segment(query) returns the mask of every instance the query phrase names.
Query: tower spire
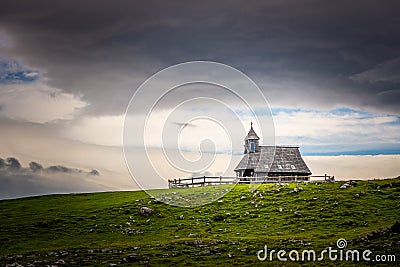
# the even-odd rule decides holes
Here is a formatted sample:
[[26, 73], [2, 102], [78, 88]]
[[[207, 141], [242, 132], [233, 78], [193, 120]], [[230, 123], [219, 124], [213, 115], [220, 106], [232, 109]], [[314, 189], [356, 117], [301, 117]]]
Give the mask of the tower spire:
[[253, 124], [251, 120], [251, 127], [245, 139], [246, 140], [259, 140], [259, 137], [258, 136], [255, 132], [252, 126], [253, 126]]

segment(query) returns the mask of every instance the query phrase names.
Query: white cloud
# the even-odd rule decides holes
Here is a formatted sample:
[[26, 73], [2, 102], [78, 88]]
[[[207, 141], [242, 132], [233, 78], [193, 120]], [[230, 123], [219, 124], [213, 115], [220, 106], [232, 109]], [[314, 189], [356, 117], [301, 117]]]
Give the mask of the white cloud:
[[102, 145], [113, 146], [122, 146], [122, 135], [123, 123], [124, 115], [116, 115], [114, 116], [100, 116], [102, 117], [85, 116], [80, 119], [66, 123], [60, 132], [65, 136], [74, 140], [78, 140], [86, 143]]
[[390, 115], [371, 115], [367, 116], [356, 112], [346, 112], [337, 114], [327, 111], [314, 111], [300, 110], [296, 111], [278, 112], [274, 118], [276, 130], [277, 142], [284, 143], [297, 140], [300, 145], [345, 144], [382, 143], [400, 143], [400, 139], [398, 135], [400, 131], [400, 124], [395, 124], [398, 118]]
[[60, 89], [51, 87], [41, 82], [35, 82], [33, 83], [25, 83], [1, 85], [0, 98], [1, 114], [9, 118], [39, 123], [44, 123], [59, 120], [63, 120], [72, 119], [77, 113], [81, 109], [89, 105], [80, 98], [82, 97], [64, 92]]
[[[274, 115], [275, 139], [276, 144], [298, 145], [307, 147], [307, 153], [324, 153], [346, 151], [352, 151], [388, 149], [391, 144], [400, 144], [398, 116], [379, 114], [371, 114], [350, 110], [341, 111], [337, 110], [328, 111], [310, 110], [283, 110]], [[158, 110], [153, 112], [149, 118], [145, 133], [144, 132], [145, 126], [138, 124], [146, 120], [140, 114], [131, 116], [125, 125], [128, 129], [125, 139], [126, 145], [135, 147], [162, 148], [196, 152], [214, 152], [230, 154], [231, 150], [235, 154], [243, 152], [243, 139], [249, 129], [251, 120], [255, 121], [254, 128], [261, 138], [261, 143], [265, 145], [274, 140], [262, 134], [259, 126], [251, 115], [238, 112], [238, 117], [220, 109], [216, 112], [215, 110], [209, 111], [185, 110], [172, 114], [170, 110]], [[112, 146], [122, 146], [122, 139], [124, 115], [93, 117], [87, 116], [81, 119], [66, 122], [60, 131], [64, 136], [69, 138], [87, 143]], [[262, 113], [258, 118], [260, 122], [265, 124], [267, 120]], [[210, 115], [203, 117], [197, 117], [200, 113]], [[273, 129], [268, 129], [267, 134], [273, 134]], [[190, 122], [188, 126], [183, 127], [186, 122]], [[264, 125], [264, 129], [272, 127]]]

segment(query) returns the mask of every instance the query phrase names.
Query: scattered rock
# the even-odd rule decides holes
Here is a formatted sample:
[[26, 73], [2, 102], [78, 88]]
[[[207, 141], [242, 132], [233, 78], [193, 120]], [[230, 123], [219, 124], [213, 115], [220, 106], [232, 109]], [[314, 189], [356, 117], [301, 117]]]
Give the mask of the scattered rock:
[[191, 233], [187, 236], [192, 237], [196, 237], [198, 235], [196, 234]]
[[130, 253], [132, 254], [128, 254], [126, 258], [126, 261], [129, 262], [137, 262], [141, 260], [142, 258], [140, 254], [134, 253]]
[[295, 210], [294, 215], [298, 216], [302, 216], [302, 215], [300, 211], [296, 211]]
[[153, 212], [154, 211], [150, 208], [146, 207], [141, 207], [140, 210], [140, 214], [144, 216], [150, 216]]
[[184, 218], [184, 215], [180, 215], [179, 218], [181, 220], [185, 219]]
[[64, 260], [63, 259], [59, 259], [54, 263], [57, 265], [65, 265], [66, 264]]
[[11, 264], [7, 264], [6, 267], [23, 267], [23, 265], [21, 265], [17, 262], [15, 262]]
[[228, 258], [233, 258], [234, 256], [234, 254], [229, 253], [228, 256]]
[[284, 209], [280, 207], [278, 210], [280, 212], [284, 211], [282, 210]]
[[194, 245], [198, 245], [202, 244], [202, 240], [194, 240], [193, 244], [194, 242]]
[[304, 190], [303, 189], [302, 187], [301, 187], [296, 187], [289, 193], [297, 193]]
[[153, 201], [155, 205], [156, 204], [161, 204], [162, 202], [163, 201], [159, 198], [157, 198]]
[[243, 194], [240, 198], [240, 200], [242, 200], [246, 199], [246, 198]]
[[351, 179], [348, 183], [352, 186], [356, 186], [357, 184], [357, 182], [352, 180]]
[[361, 196], [359, 194], [355, 194], [354, 196], [355, 198], [359, 198]]

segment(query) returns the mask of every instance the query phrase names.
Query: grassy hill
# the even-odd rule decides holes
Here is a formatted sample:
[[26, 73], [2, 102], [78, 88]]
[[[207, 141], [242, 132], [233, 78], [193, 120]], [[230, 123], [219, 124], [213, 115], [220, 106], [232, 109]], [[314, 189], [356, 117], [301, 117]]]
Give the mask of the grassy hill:
[[[258, 188], [256, 192], [250, 192], [246, 185], [239, 185], [218, 201], [207, 205], [193, 208], [174, 207], [162, 203], [158, 204], [143, 191], [58, 195], [53, 195], [0, 201], [0, 265], [19, 264], [26, 266], [66, 265], [115, 266], [144, 265], [154, 266], [165, 265], [199, 265], [203, 266], [228, 265], [275, 265], [280, 264], [275, 255], [274, 260], [261, 262], [257, 258], [257, 252], [267, 245], [269, 249], [299, 250], [312, 249], [319, 251], [330, 246], [336, 248], [336, 239], [343, 238], [347, 240], [349, 249], [370, 250], [375, 254], [395, 255], [400, 263], [400, 240], [399, 236], [400, 208], [400, 178], [386, 180], [358, 181], [344, 189], [339, 189], [344, 182], [318, 184], [303, 183], [283, 185], [267, 184]], [[377, 262], [365, 262], [357, 263], [328, 261], [327, 257], [322, 263], [334, 266], [342, 264], [369, 265]], [[144, 216], [139, 213], [141, 206], [153, 209], [151, 216]], [[181, 193], [180, 189], [175, 189], [176, 195]], [[292, 265], [305, 263], [287, 262]], [[307, 266], [316, 262], [305, 262]]]

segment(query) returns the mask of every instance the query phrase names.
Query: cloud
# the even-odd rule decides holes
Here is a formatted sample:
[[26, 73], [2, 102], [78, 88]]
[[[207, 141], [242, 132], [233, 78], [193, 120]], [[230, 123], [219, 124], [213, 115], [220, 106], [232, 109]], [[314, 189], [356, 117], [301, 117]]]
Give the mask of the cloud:
[[[229, 1], [173, 4], [160, 1], [137, 3], [123, 1], [118, 5], [103, 1], [68, 2], [58, 3], [47, 1], [27, 5], [14, 1], [1, 3], [0, 14], [3, 31], [13, 41], [4, 54], [18, 57], [39, 69], [45, 70], [51, 87], [60, 88], [75, 95], [83, 95], [83, 101], [91, 104], [86, 111], [90, 116], [106, 116], [122, 114], [133, 92], [144, 80], [164, 67], [190, 60], [211, 60], [229, 64], [245, 72], [261, 86], [273, 105], [288, 107], [301, 106], [305, 108], [344, 106], [398, 114], [398, 109], [381, 101], [372, 101], [377, 94], [392, 89], [385, 86], [362, 85], [348, 78], [355, 73], [360, 73], [380, 63], [396, 58], [400, 52], [400, 30], [396, 22], [399, 4], [395, 1], [380, 6], [374, 1], [347, 1], [327, 5], [318, 1], [308, 1], [302, 4], [289, 1], [271, 1], [248, 4], [241, 1]], [[388, 74], [382, 80], [399, 81]], [[84, 11], [89, 9], [93, 12], [89, 19]], [[378, 79], [370, 73], [372, 81]]]
[[0, 199], [23, 197], [38, 195], [61, 193], [69, 193], [90, 192], [110, 190], [111, 188], [93, 180], [92, 175], [70, 174], [40, 174], [32, 172], [22, 172], [18, 173], [6, 172], [0, 170], [0, 182], [2, 185], [0, 188]]
[[77, 168], [72, 168], [61, 165], [55, 165], [45, 168], [40, 164], [36, 162], [30, 162], [28, 168], [22, 168], [21, 164], [17, 158], [13, 157], [8, 157], [5, 161], [0, 157], [0, 169], [2, 168], [6, 171], [16, 174], [21, 173], [42, 172], [54, 174], [55, 173], [59, 173], [70, 174], [75, 173], [84, 174], [84, 173], [92, 175], [100, 175], [99, 171], [93, 169], [87, 172]]
[[400, 57], [393, 59], [381, 63], [368, 70], [362, 72], [354, 75], [350, 76], [350, 78], [356, 81], [374, 83], [381, 82], [400, 83], [400, 75], [399, 71], [400, 67]]
[[7, 158], [5, 162], [6, 162], [6, 166], [7, 166], [9, 170], [16, 171], [14, 170], [19, 170], [21, 169], [21, 165], [19, 161], [15, 158], [14, 157], [10, 157], [8, 158]]
[[40, 164], [36, 162], [30, 162], [29, 165], [30, 170], [34, 172], [42, 171], [43, 170], [43, 166]]
[[65, 120], [72, 119], [83, 108], [87, 106], [86, 102], [82, 101], [80, 97], [49, 86], [45, 83], [41, 82], [34, 82], [31, 83], [0, 85], [1, 89], [0, 94], [0, 104], [2, 108], [0, 111], [0, 115], [17, 120], [32, 121], [30, 122], [44, 123], [59, 120]]
[[400, 150], [400, 141], [398, 133], [400, 130], [400, 120], [398, 116], [388, 115], [378, 115], [355, 110], [343, 109], [338, 109], [324, 112], [312, 110], [291, 110], [284, 109], [276, 112], [274, 118], [276, 129], [277, 143], [290, 144], [296, 144], [302, 146], [303, 150], [308, 153], [344, 153], [349, 153], [349, 151], [359, 151], [359, 153], [377, 153], [371, 151], [381, 151], [383, 154], [385, 151]]
[[124, 115], [117, 115], [113, 116], [84, 116], [76, 120], [69, 122], [67, 122], [60, 126], [61, 130], [61, 134], [65, 137], [73, 140], [77, 140], [88, 143], [93, 144], [112, 146], [122, 146], [122, 133], [123, 127]]
[[45, 169], [47, 172], [58, 173], [56, 172], [63, 173], [70, 173], [74, 172], [81, 173], [82, 171], [78, 169], [72, 169], [64, 166], [58, 165], [54, 165], [56, 166], [51, 166]]
[[90, 191], [106, 190], [110, 188], [96, 181], [90, 177], [99, 176], [100, 172], [95, 169], [88, 171], [84, 171], [80, 169], [67, 167], [60, 165], [56, 165], [45, 168], [40, 164], [36, 162], [30, 162], [28, 168], [22, 167], [18, 159], [10, 157], [4, 160], [0, 157], [0, 183], [3, 185], [0, 189], [0, 199], [53, 193], [64, 193]]
[[[343, 1], [339, 3], [325, 3], [315, 0], [298, 3], [289, 0], [256, 2], [249, 4], [242, 1], [213, 1], [170, 3], [160, 0], [137, 3], [122, 0], [117, 4], [106, 1], [58, 1], [42, 0], [33, 2], [1, 1], [0, 6], [0, 132], [1, 150], [15, 156], [25, 165], [32, 157], [47, 166], [75, 166], [79, 169], [89, 170], [94, 167], [102, 173], [95, 181], [105, 187], [131, 188], [121, 149], [115, 146], [121, 145], [122, 118], [129, 100], [137, 87], [151, 75], [168, 66], [190, 60], [210, 60], [228, 64], [244, 72], [260, 86], [272, 107], [293, 110], [277, 114], [276, 123], [279, 143], [300, 144], [310, 153], [339, 153], [364, 149], [362, 153], [398, 151], [398, 117], [400, 113], [398, 105], [400, 83], [397, 71], [400, 51], [400, 29], [398, 21], [399, 3], [395, 1], [382, 4], [372, 1]], [[201, 145], [191, 141], [203, 139], [203, 130], [210, 126], [200, 124], [195, 127], [183, 127], [182, 148], [189, 151], [198, 149]], [[197, 97], [199, 90], [190, 90], [177, 97], [167, 99], [162, 105], [166, 109], [178, 100]], [[228, 131], [236, 142], [233, 149], [242, 150], [243, 125]], [[226, 136], [216, 131], [213, 137], [217, 145], [225, 145]], [[186, 123], [185, 117], [179, 117], [166, 127], [172, 132], [180, 128], [173, 122]], [[232, 126], [232, 118], [216, 111], [220, 120]], [[152, 126], [157, 130], [164, 117], [159, 111]], [[147, 136], [155, 146], [160, 144], [156, 131]], [[25, 175], [28, 180], [41, 173], [48, 174], [44, 169]], [[146, 103], [154, 92], [150, 90], [141, 102]], [[68, 175], [61, 170], [52, 174], [58, 177]], [[338, 106], [354, 111], [338, 113]], [[242, 120], [247, 128], [250, 117], [243, 116]], [[137, 125], [136, 133], [144, 129], [143, 125]], [[60, 188], [63, 181], [60, 179], [54, 188]], [[228, 101], [229, 96], [223, 93], [222, 100]], [[212, 111], [209, 105], [204, 105], [204, 110]], [[136, 116], [146, 116], [138, 110]]]

